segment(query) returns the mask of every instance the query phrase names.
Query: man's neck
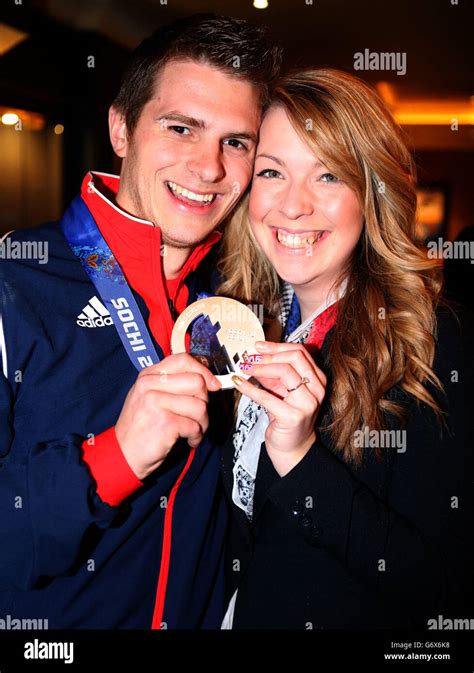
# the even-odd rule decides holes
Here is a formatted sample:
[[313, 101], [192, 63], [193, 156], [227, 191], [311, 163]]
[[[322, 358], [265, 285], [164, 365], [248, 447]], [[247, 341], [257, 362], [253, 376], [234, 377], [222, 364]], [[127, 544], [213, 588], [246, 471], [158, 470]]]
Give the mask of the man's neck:
[[166, 280], [172, 280], [178, 277], [182, 269], [190, 255], [192, 250], [188, 248], [174, 248], [165, 244], [162, 246], [163, 256], [163, 272]]
[[[168, 245], [162, 241], [163, 272], [166, 280], [172, 280], [177, 278], [190, 255], [193, 248], [178, 248]], [[147, 219], [140, 215], [136, 215], [132, 204], [127, 192], [122, 190], [119, 185], [119, 189], [115, 198], [115, 202], [118, 207], [129, 214], [142, 219]], [[151, 223], [155, 226], [154, 222]]]

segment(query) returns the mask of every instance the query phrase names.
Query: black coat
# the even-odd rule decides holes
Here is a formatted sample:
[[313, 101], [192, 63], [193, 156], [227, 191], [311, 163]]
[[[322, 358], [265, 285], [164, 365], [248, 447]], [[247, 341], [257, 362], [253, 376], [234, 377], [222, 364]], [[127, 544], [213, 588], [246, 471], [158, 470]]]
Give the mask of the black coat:
[[[410, 410], [406, 428], [406, 452], [386, 447], [380, 460], [367, 448], [362, 466], [356, 468], [343, 462], [339, 454], [329, 448], [329, 438], [322, 433], [303, 459], [283, 479], [275, 471], [263, 444], [257, 474], [252, 525], [231, 500], [233, 455], [232, 437], [225, 447], [223, 461], [224, 484], [233, 514], [228, 554], [228, 596], [239, 587], [233, 628], [374, 628], [427, 626], [427, 619], [439, 617], [474, 618], [472, 606], [472, 557], [473, 508], [472, 503], [474, 427], [473, 382], [474, 324], [470, 314], [458, 322], [448, 308], [439, 312], [438, 343], [434, 368], [445, 387], [446, 397], [442, 402], [448, 413], [448, 428], [442, 435], [432, 410], [407, 398]], [[328, 333], [317, 364], [328, 373], [327, 356], [332, 332]]]

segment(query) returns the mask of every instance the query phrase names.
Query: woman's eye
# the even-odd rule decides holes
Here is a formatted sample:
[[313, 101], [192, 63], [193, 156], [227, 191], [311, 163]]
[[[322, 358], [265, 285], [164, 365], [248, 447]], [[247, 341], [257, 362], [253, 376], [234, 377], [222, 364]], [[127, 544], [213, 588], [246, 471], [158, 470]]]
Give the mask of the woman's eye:
[[182, 126], [173, 125], [167, 127], [179, 135], [188, 135], [189, 132], [190, 134], [190, 130], [188, 127]]
[[324, 182], [330, 183], [334, 183], [341, 182], [339, 178], [333, 174], [329, 173], [324, 173], [319, 179]]
[[230, 138], [232, 139], [225, 140], [224, 143], [234, 148], [239, 149], [247, 149], [247, 146], [241, 141], [235, 138]]
[[265, 169], [257, 173], [257, 177], [272, 178], [277, 178], [281, 177], [281, 175], [277, 170], [273, 169]]

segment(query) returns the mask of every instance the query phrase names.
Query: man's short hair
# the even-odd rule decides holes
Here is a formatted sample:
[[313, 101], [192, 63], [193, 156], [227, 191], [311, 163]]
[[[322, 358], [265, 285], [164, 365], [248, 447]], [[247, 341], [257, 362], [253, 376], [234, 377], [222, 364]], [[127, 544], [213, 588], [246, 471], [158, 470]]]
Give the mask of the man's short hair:
[[160, 71], [170, 60], [189, 59], [207, 64], [235, 77], [253, 84], [259, 89], [262, 110], [268, 105], [271, 91], [280, 71], [282, 54], [281, 48], [272, 42], [265, 27], [252, 25], [243, 20], [212, 14], [196, 14], [184, 19], [180, 19], [160, 28], [142, 42], [133, 52], [128, 66], [125, 71], [119, 92], [113, 103], [114, 107], [124, 116], [128, 134], [132, 135], [144, 106], [152, 98]]

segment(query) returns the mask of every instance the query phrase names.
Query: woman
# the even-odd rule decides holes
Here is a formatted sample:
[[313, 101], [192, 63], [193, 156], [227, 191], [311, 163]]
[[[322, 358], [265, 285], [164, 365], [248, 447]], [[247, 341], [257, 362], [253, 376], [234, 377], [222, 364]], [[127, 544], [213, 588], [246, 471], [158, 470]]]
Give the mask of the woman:
[[397, 126], [374, 91], [358, 79], [336, 70], [315, 70], [289, 77], [281, 83], [262, 124], [249, 202], [227, 229], [221, 293], [263, 305], [272, 319], [265, 342], [256, 345], [264, 360], [251, 366], [252, 381], [234, 378], [241, 396], [235, 430], [224, 454], [224, 481], [232, 505], [234, 524], [229, 564], [232, 599], [222, 628], [365, 628], [423, 626], [439, 616], [469, 617], [472, 510], [469, 501], [472, 406], [467, 394], [472, 384], [472, 367], [462, 341], [470, 331], [459, 325], [451, 310], [440, 308], [441, 269], [412, 242], [415, 217], [414, 165]]

